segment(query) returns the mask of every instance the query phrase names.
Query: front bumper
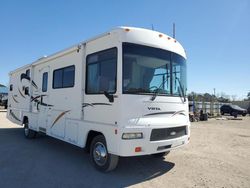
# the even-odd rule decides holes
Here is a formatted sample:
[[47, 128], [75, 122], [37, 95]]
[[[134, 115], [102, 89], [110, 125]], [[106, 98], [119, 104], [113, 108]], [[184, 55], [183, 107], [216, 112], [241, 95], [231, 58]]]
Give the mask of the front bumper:
[[[165, 140], [151, 141], [150, 140], [151, 133], [153, 128], [126, 128], [121, 131], [124, 132], [142, 132], [143, 134], [143, 138], [141, 139], [125, 140], [121, 139], [120, 142], [118, 151], [118, 155], [121, 156], [134, 156], [147, 155], [164, 152], [167, 151], [186, 145], [189, 141], [190, 133], [189, 129], [190, 125], [187, 125], [187, 134], [183, 136], [177, 138]], [[135, 151], [137, 147], [141, 147], [141, 151], [137, 152]]]

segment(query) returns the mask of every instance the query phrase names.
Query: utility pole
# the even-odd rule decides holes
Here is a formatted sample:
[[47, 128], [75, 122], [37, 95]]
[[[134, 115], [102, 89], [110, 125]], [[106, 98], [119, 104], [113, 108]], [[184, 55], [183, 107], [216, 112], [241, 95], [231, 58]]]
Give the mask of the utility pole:
[[175, 23], [173, 23], [173, 38], [175, 38]]
[[151, 30], [155, 31], [154, 30], [154, 26], [155, 25], [151, 24]]

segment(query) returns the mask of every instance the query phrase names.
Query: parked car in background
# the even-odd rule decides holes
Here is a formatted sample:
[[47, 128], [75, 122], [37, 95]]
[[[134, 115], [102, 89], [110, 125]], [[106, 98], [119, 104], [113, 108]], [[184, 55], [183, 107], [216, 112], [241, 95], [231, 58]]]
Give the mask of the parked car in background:
[[247, 110], [248, 114], [250, 114], [250, 105]]
[[8, 97], [8, 91], [7, 87], [1, 84], [0, 85], [0, 106], [4, 106], [5, 109], [7, 109]]
[[8, 100], [3, 100], [5, 101], [0, 101], [0, 106], [3, 106], [5, 110], [6, 108], [7, 110], [7, 106]]
[[233, 105], [229, 104], [227, 105], [222, 105], [220, 109], [221, 115], [228, 114], [229, 114], [233, 116], [242, 115], [242, 116], [246, 116], [247, 112], [247, 110], [240, 107], [236, 105]]

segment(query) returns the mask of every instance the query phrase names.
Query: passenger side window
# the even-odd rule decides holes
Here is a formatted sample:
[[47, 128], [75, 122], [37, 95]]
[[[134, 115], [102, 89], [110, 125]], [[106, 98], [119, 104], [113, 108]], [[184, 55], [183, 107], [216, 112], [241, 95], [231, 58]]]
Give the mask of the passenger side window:
[[86, 93], [89, 94], [102, 94], [105, 92], [111, 93], [115, 93], [116, 91], [116, 80], [117, 74], [116, 76], [117, 58], [117, 48], [114, 48], [98, 52], [87, 56], [86, 80]]
[[65, 88], [74, 87], [75, 75], [75, 66], [70, 66], [68, 67], [67, 67], [59, 69], [53, 71], [53, 89]]
[[43, 74], [42, 85], [42, 92], [47, 92], [48, 76], [48, 72], [44, 72]]

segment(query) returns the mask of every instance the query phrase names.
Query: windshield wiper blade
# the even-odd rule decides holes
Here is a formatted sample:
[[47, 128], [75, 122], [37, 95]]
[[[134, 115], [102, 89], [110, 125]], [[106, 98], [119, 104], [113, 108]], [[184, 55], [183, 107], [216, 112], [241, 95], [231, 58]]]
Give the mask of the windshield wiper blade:
[[151, 98], [151, 99], [153, 102], [158, 95], [159, 93], [159, 88], [157, 89], [155, 89], [155, 90], [152, 97]]
[[153, 95], [151, 98], [152, 101], [156, 100], [155, 99], [159, 94], [160, 88], [168, 81], [169, 77], [168, 75], [166, 78], [158, 88], [154, 90]]
[[174, 78], [178, 81], [180, 88], [181, 92], [179, 92], [181, 97], [183, 97], [185, 103], [186, 101], [186, 99], [183, 86], [181, 83], [180, 79], [177, 77]]

